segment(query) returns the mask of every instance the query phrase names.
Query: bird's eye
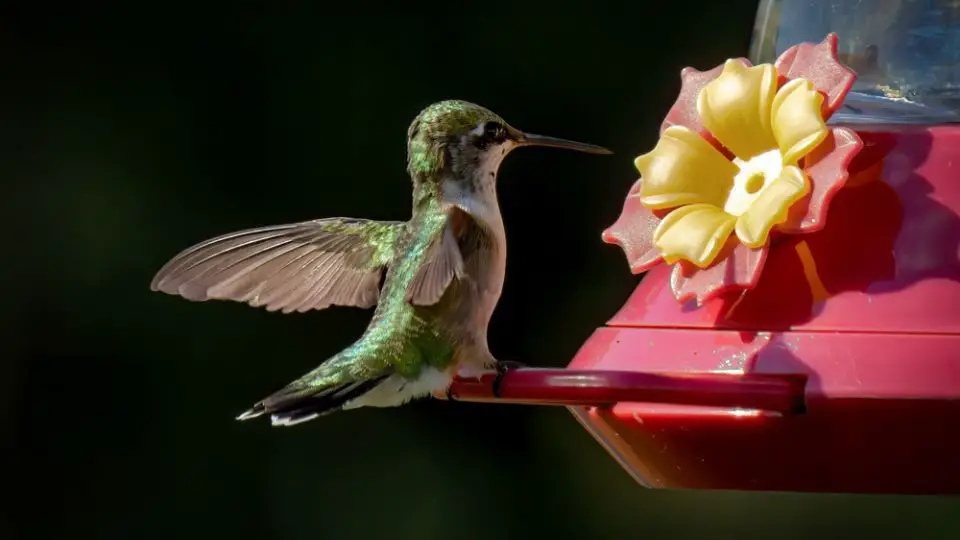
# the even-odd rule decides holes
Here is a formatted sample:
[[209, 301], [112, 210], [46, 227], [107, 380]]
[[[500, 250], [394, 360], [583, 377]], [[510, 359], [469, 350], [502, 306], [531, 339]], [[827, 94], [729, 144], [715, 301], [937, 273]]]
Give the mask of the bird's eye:
[[503, 139], [505, 135], [505, 127], [499, 122], [492, 121], [485, 123], [483, 131], [483, 137], [491, 141], [498, 141]]
[[490, 121], [479, 125], [472, 130], [473, 143], [477, 148], [484, 149], [504, 142], [507, 138], [508, 134], [505, 125], [499, 122], [494, 121]]

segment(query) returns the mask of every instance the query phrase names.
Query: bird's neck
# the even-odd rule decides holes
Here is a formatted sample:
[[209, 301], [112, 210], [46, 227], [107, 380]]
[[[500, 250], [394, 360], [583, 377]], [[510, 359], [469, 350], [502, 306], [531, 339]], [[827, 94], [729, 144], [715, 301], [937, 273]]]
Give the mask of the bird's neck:
[[415, 214], [447, 205], [457, 206], [472, 216], [480, 225], [495, 231], [501, 231], [503, 228], [496, 188], [496, 180], [497, 170], [493, 167], [477, 167], [455, 174], [449, 171], [415, 182], [413, 202], [413, 213]]

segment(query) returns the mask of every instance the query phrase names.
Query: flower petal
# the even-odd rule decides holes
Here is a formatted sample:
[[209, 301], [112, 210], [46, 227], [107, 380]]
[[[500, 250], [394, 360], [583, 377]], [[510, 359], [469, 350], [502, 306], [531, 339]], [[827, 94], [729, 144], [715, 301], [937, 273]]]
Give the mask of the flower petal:
[[804, 79], [794, 79], [783, 85], [774, 98], [771, 111], [772, 123], [772, 131], [782, 154], [784, 163], [793, 166], [801, 158], [822, 142], [829, 132], [821, 115], [822, 95], [817, 92], [811, 81]]
[[863, 147], [863, 143], [858, 135], [851, 130], [844, 128], [832, 128], [824, 141], [802, 160], [802, 165], [811, 185], [810, 193], [802, 200], [791, 206], [788, 219], [776, 229], [789, 234], [806, 233], [821, 230], [825, 225], [828, 208], [833, 196], [845, 186], [849, 176], [848, 169], [853, 159]]
[[752, 248], [758, 248], [766, 244], [771, 229], [775, 226], [786, 221], [791, 206], [810, 192], [810, 183], [803, 171], [794, 166], [786, 166], [779, 177], [767, 185], [739, 218], [736, 223], [736, 235], [745, 246]]
[[[712, 144], [716, 144], [715, 140], [702, 123], [697, 108], [698, 97], [704, 87], [720, 75], [724, 66], [720, 65], [707, 71], [699, 71], [691, 67], [684, 68], [681, 72], [681, 88], [677, 99], [667, 114], [660, 128], [661, 133], [673, 126], [682, 126], [697, 132]], [[746, 58], [738, 58], [733, 60], [749, 68], [751, 64]]]
[[739, 158], [745, 160], [776, 147], [771, 128], [770, 112], [778, 81], [776, 71], [773, 66], [766, 64], [748, 68], [738, 61], [728, 59], [721, 74], [701, 91], [696, 106], [704, 126], [727, 148]]
[[654, 245], [660, 249], [666, 262], [672, 264], [679, 260], [686, 260], [702, 268], [711, 264], [726, 242], [734, 228], [737, 218], [710, 204], [692, 204], [675, 209], [663, 218], [653, 235]]
[[653, 234], [661, 220], [649, 209], [641, 203], [639, 197], [633, 192], [639, 189], [639, 181], [627, 197], [621, 214], [616, 222], [602, 233], [602, 240], [609, 244], [619, 245], [625, 253], [632, 273], [637, 274], [644, 272], [662, 262], [661, 252], [653, 244]]
[[788, 49], [777, 59], [775, 66], [780, 76], [790, 79], [803, 78], [812, 81], [817, 90], [827, 96], [822, 105], [822, 118], [827, 119], [839, 108], [857, 77], [856, 73], [839, 61], [837, 55], [838, 40], [836, 33], [829, 33], [821, 44], [802, 43]]
[[654, 150], [635, 159], [635, 165], [642, 177], [639, 195], [643, 204], [652, 209], [666, 209], [688, 204], [707, 203], [722, 208], [738, 168], [693, 130], [680, 126], [673, 126], [663, 132]]
[[722, 255], [715, 264], [705, 269], [696, 269], [691, 266], [680, 264], [676, 265], [671, 277], [671, 286], [677, 301], [684, 302], [694, 298], [701, 304], [732, 289], [751, 289], [757, 284], [769, 249], [767, 245], [759, 249], [750, 249], [734, 240], [729, 242], [724, 251], [730, 250], [729, 254]]

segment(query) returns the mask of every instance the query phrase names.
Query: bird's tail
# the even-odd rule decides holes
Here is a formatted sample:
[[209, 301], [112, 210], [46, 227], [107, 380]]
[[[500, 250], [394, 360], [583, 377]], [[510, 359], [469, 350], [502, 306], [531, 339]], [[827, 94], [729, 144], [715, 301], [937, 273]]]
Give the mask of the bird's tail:
[[[246, 420], [269, 414], [274, 426], [288, 426], [308, 421], [341, 410], [346, 403], [369, 392], [392, 374], [388, 372], [367, 378], [345, 380], [341, 377], [318, 377], [317, 371], [333, 371], [335, 360], [331, 359], [315, 371], [291, 383], [257, 403], [251, 408], [238, 416], [236, 420]], [[327, 381], [331, 382], [317, 384], [317, 381]]]

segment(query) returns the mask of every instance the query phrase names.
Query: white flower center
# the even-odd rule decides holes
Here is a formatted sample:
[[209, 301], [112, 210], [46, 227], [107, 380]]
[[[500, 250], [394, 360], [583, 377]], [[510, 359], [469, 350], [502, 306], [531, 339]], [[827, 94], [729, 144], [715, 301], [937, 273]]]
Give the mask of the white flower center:
[[734, 178], [733, 184], [724, 206], [724, 211], [733, 216], [741, 216], [767, 186], [781, 175], [783, 168], [783, 157], [778, 149], [773, 149], [755, 156], [745, 161], [735, 157], [733, 163], [739, 167], [739, 172]]

